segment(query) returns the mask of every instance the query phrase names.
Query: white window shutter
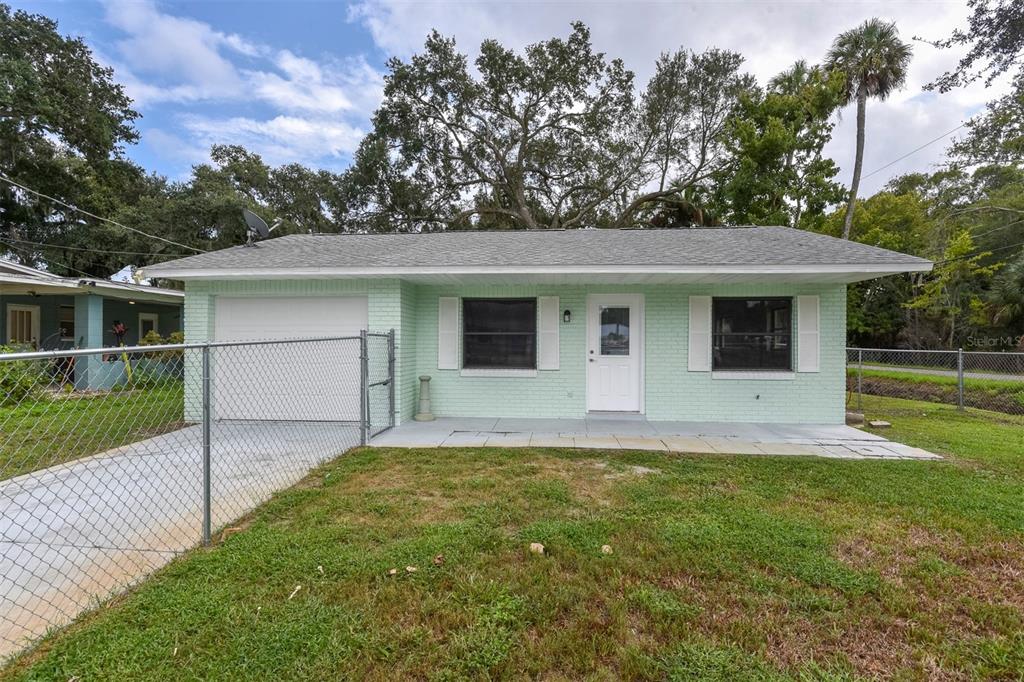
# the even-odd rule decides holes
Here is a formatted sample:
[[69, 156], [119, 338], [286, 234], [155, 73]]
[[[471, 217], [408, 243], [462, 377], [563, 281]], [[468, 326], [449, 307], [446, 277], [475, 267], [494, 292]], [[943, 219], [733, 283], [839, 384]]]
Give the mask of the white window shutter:
[[538, 350], [538, 370], [559, 370], [559, 356], [560, 352], [559, 337], [559, 326], [561, 314], [559, 308], [559, 296], [544, 296], [538, 298], [539, 317]]
[[437, 366], [439, 370], [459, 368], [458, 353], [459, 348], [458, 329], [458, 297], [439, 297], [438, 302], [438, 362]]
[[797, 296], [798, 359], [797, 372], [818, 372], [820, 368], [820, 296]]
[[689, 296], [689, 303], [688, 366], [688, 371], [711, 371], [711, 366], [712, 301], [710, 296]]

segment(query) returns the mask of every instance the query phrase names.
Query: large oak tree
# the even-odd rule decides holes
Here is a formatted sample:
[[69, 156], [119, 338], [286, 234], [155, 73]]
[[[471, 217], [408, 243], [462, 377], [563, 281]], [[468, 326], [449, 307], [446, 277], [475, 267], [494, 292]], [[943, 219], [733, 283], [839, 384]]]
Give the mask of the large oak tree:
[[[109, 213], [112, 207], [136, 200], [145, 183], [142, 170], [121, 158], [123, 147], [138, 138], [132, 122], [137, 116], [121, 86], [114, 81], [111, 69], [99, 65], [81, 39], [61, 36], [54, 21], [0, 4], [0, 173], [18, 183], [99, 214]], [[55, 245], [78, 249], [114, 244], [124, 233], [0, 180], [0, 251], [31, 265], [48, 264], [52, 270], [66, 274], [81, 272], [105, 276], [120, 268], [116, 260], [94, 252], [76, 251], [79, 263], [70, 270]]]
[[529, 46], [521, 55], [493, 41], [485, 41], [473, 66], [452, 40], [433, 32], [421, 52], [407, 61], [391, 59], [382, 104], [346, 178], [349, 211], [346, 219], [363, 229], [381, 231], [492, 228], [565, 228], [595, 225], [624, 226], [638, 224], [640, 209], [704, 180], [730, 162], [724, 146], [726, 124], [740, 97], [754, 82], [740, 71], [741, 57], [718, 49], [695, 55], [684, 51], [662, 57], [648, 86], [637, 95], [633, 75], [623, 64], [593, 50], [588, 29], [577, 22], [566, 39], [556, 38]]

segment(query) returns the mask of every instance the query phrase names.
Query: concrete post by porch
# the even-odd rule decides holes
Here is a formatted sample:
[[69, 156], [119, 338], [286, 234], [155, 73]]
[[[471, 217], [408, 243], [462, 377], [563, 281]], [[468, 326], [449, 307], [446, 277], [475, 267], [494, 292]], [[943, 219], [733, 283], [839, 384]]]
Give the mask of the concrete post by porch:
[[428, 375], [419, 376], [420, 383], [419, 400], [419, 407], [418, 411], [414, 416], [414, 420], [419, 421], [433, 421], [435, 418], [431, 411], [431, 402], [429, 390], [429, 383], [432, 378]]
[[[103, 297], [86, 293], [75, 297], [75, 346], [83, 348], [97, 348], [103, 346]], [[80, 356], [75, 359], [75, 388], [81, 390], [91, 389], [95, 390], [107, 388], [104, 364], [100, 355]]]

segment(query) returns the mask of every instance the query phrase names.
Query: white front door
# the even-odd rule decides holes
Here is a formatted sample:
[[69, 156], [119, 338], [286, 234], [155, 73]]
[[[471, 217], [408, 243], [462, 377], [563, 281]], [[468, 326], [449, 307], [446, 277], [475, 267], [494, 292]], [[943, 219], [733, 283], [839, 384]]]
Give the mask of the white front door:
[[641, 377], [643, 357], [643, 297], [638, 294], [603, 294], [588, 296], [587, 318], [587, 410], [592, 411], [641, 411]]

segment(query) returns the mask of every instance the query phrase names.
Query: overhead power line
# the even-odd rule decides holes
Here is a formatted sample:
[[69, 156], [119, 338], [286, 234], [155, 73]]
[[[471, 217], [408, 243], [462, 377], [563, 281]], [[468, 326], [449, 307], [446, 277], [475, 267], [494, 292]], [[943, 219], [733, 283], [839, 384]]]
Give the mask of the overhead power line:
[[949, 131], [929, 141], [886, 164], [863, 176], [860, 178], [863, 180], [888, 168], [902, 160], [943, 139], [960, 129], [966, 126], [967, 122], [963, 122]]
[[165, 257], [172, 258], [185, 257], [185, 254], [174, 254], [116, 250], [98, 249], [57, 244], [53, 244], [20, 239], [8, 236], [2, 238], [6, 242], [13, 242], [37, 247], [105, 254], [116, 255], [129, 255], [155, 257]]
[[4, 174], [0, 171], [0, 179], [9, 184], [30, 193], [40, 197], [54, 202], [72, 210], [101, 221], [106, 222], [121, 228], [159, 241], [170, 244], [199, 253], [204, 253], [204, 250], [184, 244], [125, 225], [121, 223], [95, 214], [75, 206], [66, 202], [33, 189], [15, 181]]
[[[93, 279], [99, 279], [92, 275], [79, 269], [73, 267], [52, 259], [40, 258], [49, 266], [56, 265], [84, 276]], [[35, 257], [35, 254], [30, 250], [23, 247], [19, 247], [0, 238], [0, 244], [4, 244], [14, 250], [19, 251], [27, 255]]]
[[980, 250], [959, 256], [934, 262], [933, 265], [940, 265], [981, 255], [989, 254], [1014, 248], [1024, 246], [1024, 242], [1019, 242], [1017, 243], [990, 249], [980, 249]]

